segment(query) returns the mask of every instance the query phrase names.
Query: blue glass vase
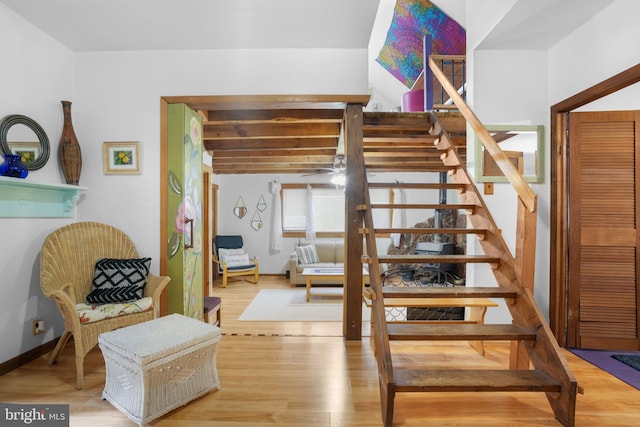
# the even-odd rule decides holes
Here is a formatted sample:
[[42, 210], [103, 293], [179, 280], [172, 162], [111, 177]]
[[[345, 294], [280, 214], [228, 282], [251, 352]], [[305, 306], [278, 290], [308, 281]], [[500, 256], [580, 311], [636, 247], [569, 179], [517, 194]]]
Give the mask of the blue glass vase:
[[26, 178], [28, 174], [28, 170], [24, 164], [23, 164], [19, 155], [7, 154], [4, 157], [4, 162], [0, 166], [0, 175], [9, 177], [20, 178]]

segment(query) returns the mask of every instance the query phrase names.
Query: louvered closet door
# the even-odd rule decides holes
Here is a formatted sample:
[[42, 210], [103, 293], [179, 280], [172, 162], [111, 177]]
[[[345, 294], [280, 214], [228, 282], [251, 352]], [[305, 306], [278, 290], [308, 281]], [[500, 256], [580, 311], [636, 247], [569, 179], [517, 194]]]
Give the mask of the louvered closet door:
[[640, 112], [570, 113], [569, 154], [570, 176], [569, 201], [569, 287], [568, 345], [583, 348], [620, 350], [639, 348], [638, 333], [638, 198], [639, 133], [638, 128]]

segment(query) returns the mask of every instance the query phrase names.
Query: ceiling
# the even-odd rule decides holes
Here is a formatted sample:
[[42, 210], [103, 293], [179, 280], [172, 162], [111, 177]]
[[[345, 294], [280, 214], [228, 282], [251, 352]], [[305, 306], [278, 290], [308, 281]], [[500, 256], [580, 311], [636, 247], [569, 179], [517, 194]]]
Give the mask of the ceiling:
[[115, 0], [0, 0], [4, 4], [49, 35], [74, 51], [119, 51], [142, 50], [206, 49], [318, 48], [367, 48], [380, 0]]
[[491, 30], [477, 47], [479, 49], [496, 50], [547, 50], [553, 47], [612, 3], [615, 0], [543, 0], [529, 1], [521, 0], [516, 2], [506, 14]]

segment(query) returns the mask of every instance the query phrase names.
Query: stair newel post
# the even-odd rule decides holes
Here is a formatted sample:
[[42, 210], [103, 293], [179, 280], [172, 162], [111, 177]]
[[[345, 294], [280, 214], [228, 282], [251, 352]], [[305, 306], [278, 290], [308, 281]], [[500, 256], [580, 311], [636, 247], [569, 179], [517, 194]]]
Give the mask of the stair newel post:
[[346, 340], [362, 340], [362, 257], [363, 249], [362, 238], [359, 234], [358, 230], [361, 225], [361, 219], [357, 207], [364, 202], [365, 181], [364, 176], [365, 172], [363, 148], [363, 106], [359, 104], [347, 104], [344, 115], [344, 129], [346, 160], [346, 173], [345, 196], [346, 201], [345, 224], [345, 276], [343, 333]]
[[432, 53], [432, 36], [428, 34], [423, 36], [423, 50], [424, 94], [424, 111], [429, 111], [433, 110], [433, 100], [434, 96], [433, 91], [433, 74], [428, 64], [428, 60]]
[[[533, 294], [534, 288], [535, 261], [536, 249], [537, 209], [532, 211], [526, 207], [522, 199], [518, 197], [516, 232], [516, 241], [514, 271], [522, 286]], [[530, 360], [525, 347], [520, 341], [511, 341], [510, 369], [529, 369]]]

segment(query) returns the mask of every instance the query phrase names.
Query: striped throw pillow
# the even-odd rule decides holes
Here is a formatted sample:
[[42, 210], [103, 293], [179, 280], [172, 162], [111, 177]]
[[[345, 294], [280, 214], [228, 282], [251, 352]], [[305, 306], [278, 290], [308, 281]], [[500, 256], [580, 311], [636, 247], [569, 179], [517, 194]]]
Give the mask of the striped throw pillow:
[[300, 264], [310, 264], [319, 263], [319, 259], [315, 245], [308, 245], [304, 246], [300, 246], [296, 248], [298, 256], [298, 260]]

